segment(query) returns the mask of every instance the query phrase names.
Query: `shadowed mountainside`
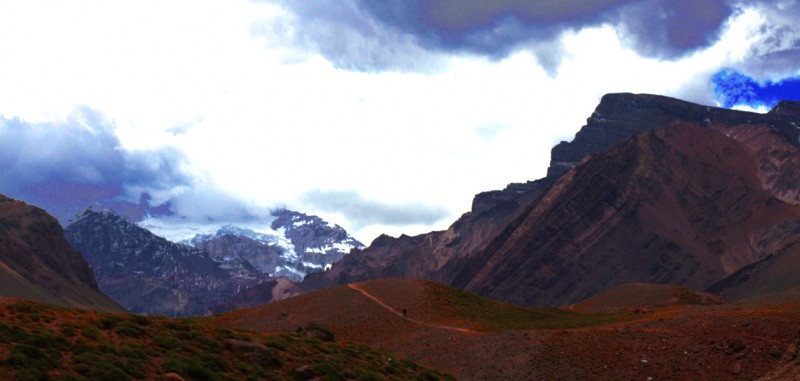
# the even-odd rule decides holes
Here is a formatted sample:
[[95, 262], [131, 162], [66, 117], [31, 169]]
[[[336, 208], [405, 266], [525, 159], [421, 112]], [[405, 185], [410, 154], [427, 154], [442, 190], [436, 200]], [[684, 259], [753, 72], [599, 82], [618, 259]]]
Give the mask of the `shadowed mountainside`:
[[123, 311], [122, 307], [100, 292], [91, 269], [81, 255], [71, 247], [64, 237], [64, 233], [56, 219], [39, 208], [0, 195], [0, 296], [24, 298], [65, 306], [106, 311]]
[[66, 228], [65, 233], [70, 243], [83, 254], [94, 270], [101, 290], [133, 312], [174, 316], [201, 315], [219, 310], [223, 304], [240, 291], [274, 279], [260, 272], [247, 262], [239, 258], [223, 261], [215, 261], [204, 251], [184, 245], [171, 242], [123, 219], [110, 210], [95, 211], [90, 209], [85, 211]]

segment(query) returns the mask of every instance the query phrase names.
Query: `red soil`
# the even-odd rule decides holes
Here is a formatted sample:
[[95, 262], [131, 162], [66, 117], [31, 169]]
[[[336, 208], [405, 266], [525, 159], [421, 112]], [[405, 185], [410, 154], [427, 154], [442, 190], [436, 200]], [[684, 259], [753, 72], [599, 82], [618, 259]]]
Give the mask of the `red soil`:
[[[382, 301], [361, 288], [355, 284], [347, 284], [348, 287], [357, 291], [384, 308], [388, 311], [402, 317], [406, 320], [424, 326], [454, 331], [462, 333], [476, 334], [480, 332], [469, 329], [450, 326], [437, 325], [424, 322], [408, 317], [396, 309], [386, 304]], [[407, 308], [402, 306], [401, 308]]]
[[[764, 305], [732, 304], [708, 306], [670, 306], [637, 315], [636, 319], [587, 328], [552, 330], [500, 330], [478, 333], [468, 329], [452, 329], [472, 326], [472, 322], [456, 317], [435, 303], [437, 295], [432, 295], [428, 282], [408, 280], [383, 280], [358, 284], [351, 287], [338, 287], [220, 316], [215, 319], [226, 325], [268, 332], [292, 331], [312, 321], [318, 321], [332, 329], [338, 341], [359, 342], [389, 350], [426, 366], [448, 372], [463, 380], [587, 379], [600, 380], [707, 380], [751, 380], [775, 371], [778, 377], [792, 377], [792, 346], [796, 346], [800, 324], [800, 303], [792, 302]], [[405, 320], [399, 310], [408, 307], [409, 317]]]

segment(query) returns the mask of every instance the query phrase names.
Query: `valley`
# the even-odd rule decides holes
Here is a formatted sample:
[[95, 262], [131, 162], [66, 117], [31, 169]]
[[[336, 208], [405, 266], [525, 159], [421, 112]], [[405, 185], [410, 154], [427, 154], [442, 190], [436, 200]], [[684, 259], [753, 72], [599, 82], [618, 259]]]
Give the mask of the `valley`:
[[652, 94], [607, 94], [572, 141], [554, 146], [547, 177], [476, 195], [471, 208], [445, 230], [410, 236], [380, 236], [365, 246], [340, 226], [313, 215], [278, 208], [255, 229], [228, 224], [174, 243], [104, 207], [87, 208], [63, 228], [41, 208], [0, 196], [0, 335], [0, 378], [195, 380], [218, 379], [457, 379], [461, 380], [620, 379], [788, 380], [800, 378], [800, 274], [795, 270], [800, 262], [800, 116], [798, 102], [783, 101], [766, 114], [713, 108]]

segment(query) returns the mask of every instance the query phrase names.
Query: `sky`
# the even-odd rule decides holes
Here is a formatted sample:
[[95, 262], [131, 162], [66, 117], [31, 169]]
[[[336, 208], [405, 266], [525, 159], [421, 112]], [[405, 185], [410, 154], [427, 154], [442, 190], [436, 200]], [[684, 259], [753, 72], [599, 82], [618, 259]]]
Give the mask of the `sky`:
[[268, 224], [270, 211], [282, 207], [320, 216], [341, 226], [366, 243], [383, 233], [396, 236], [444, 229], [470, 208], [474, 194], [544, 177], [552, 145], [573, 138], [604, 94], [614, 92], [657, 93], [708, 105], [765, 112], [781, 99], [800, 99], [800, 3], [796, 1], [705, 0], [537, 0], [336, 0], [136, 0], [14, 0], [0, 2], [0, 193], [44, 207], [61, 218], [94, 203], [144, 203], [156, 212], [148, 224], [169, 236], [169, 230], [207, 224]]

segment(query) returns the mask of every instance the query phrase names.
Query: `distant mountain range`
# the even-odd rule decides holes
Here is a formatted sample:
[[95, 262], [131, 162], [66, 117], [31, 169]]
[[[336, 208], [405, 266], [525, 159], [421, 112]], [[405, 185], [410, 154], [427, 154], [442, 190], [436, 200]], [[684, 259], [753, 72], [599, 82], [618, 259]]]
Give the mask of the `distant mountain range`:
[[[232, 226], [223, 227], [214, 234], [198, 235], [186, 243], [171, 242], [121, 217], [111, 210], [90, 208], [75, 218], [65, 229], [66, 239], [82, 254], [93, 269], [101, 290], [132, 312], [163, 314], [173, 316], [198, 315], [223, 311], [234, 306], [261, 303], [293, 295], [292, 287], [276, 278], [283, 277], [299, 282], [308, 271], [321, 271], [349, 252], [351, 248], [364, 247], [338, 226], [325, 222], [320, 218], [286, 210], [277, 210], [272, 226], [274, 234], [266, 234]], [[279, 285], [280, 293], [273, 294], [274, 288]]]
[[[640, 94], [608, 94], [572, 141], [554, 146], [548, 177], [475, 196], [471, 211], [461, 216], [449, 229], [411, 237], [380, 236], [366, 248], [340, 227], [317, 217], [287, 210], [276, 210], [269, 225], [259, 229], [228, 226], [177, 244], [160, 237], [106, 209], [87, 209], [64, 230], [68, 241], [86, 257], [97, 283], [64, 247], [64, 264], [38, 251], [31, 263], [19, 252], [43, 245], [57, 247], [58, 231], [24, 223], [33, 213], [17, 202], [6, 200], [5, 245], [29, 249], [7, 250], [3, 261], [6, 280], [16, 290], [64, 289], [64, 282], [101, 290], [131, 311], [172, 315], [200, 315], [258, 304], [333, 285], [391, 277], [429, 279], [519, 305], [569, 305], [625, 283], [671, 284], [716, 293], [732, 300], [800, 287], [800, 275], [793, 270], [800, 261], [800, 139], [800, 103], [783, 101], [766, 115], [709, 107], [660, 96]], [[74, 305], [75, 295], [63, 291], [55, 299]]]
[[[303, 284], [313, 288], [381, 278], [400, 277], [430, 279], [516, 304], [557, 306], [574, 303], [617, 285], [636, 282], [674, 284], [702, 290], [711, 287], [715, 292], [740, 298], [766, 291], [780, 291], [800, 284], [800, 275], [787, 269], [800, 262], [800, 247], [795, 246], [800, 217], [800, 155], [798, 147], [800, 128], [800, 103], [783, 101], [766, 115], [704, 106], [661, 96], [638, 94], [608, 94], [572, 141], [554, 146], [547, 178], [476, 195], [472, 209], [447, 229], [413, 237], [378, 237], [367, 249], [354, 251], [324, 273], [310, 274]], [[779, 281], [770, 276], [778, 271], [782, 276]]]

